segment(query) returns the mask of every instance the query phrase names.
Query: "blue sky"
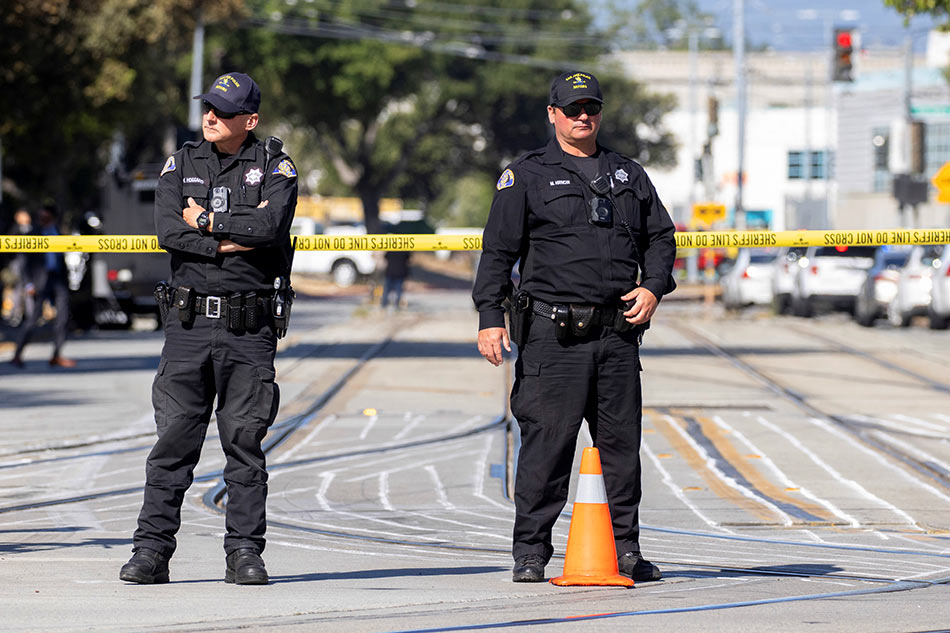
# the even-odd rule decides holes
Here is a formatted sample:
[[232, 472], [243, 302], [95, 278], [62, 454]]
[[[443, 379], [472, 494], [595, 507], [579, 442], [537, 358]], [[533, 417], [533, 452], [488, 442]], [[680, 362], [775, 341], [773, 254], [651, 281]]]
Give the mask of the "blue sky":
[[[862, 46], [868, 48], [901, 47], [907, 32], [903, 24], [903, 18], [894, 9], [885, 6], [881, 0], [745, 0], [745, 16], [747, 40], [753, 44], [767, 43], [776, 50], [810, 50], [827, 47], [826, 24], [856, 27], [860, 29]], [[732, 41], [733, 0], [696, 0], [701, 10], [715, 16], [728, 41]], [[915, 36], [915, 49], [923, 50], [926, 38], [924, 34], [933, 23], [929, 16], [912, 20], [909, 31]]]

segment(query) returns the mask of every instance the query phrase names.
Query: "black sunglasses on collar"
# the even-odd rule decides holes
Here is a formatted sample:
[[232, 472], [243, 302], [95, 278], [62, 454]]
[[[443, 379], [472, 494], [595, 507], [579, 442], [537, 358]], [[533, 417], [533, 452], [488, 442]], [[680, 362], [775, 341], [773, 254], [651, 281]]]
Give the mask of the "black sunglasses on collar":
[[561, 107], [560, 108], [566, 117], [572, 118], [580, 115], [582, 110], [590, 116], [596, 115], [600, 113], [603, 106], [601, 103], [595, 102], [579, 103], [575, 102]]
[[240, 114], [246, 114], [246, 112], [241, 111], [233, 113], [222, 112], [212, 104], [206, 100], [202, 100], [202, 108], [204, 113], [206, 114], [213, 111], [216, 118], [228, 120], [231, 119]]

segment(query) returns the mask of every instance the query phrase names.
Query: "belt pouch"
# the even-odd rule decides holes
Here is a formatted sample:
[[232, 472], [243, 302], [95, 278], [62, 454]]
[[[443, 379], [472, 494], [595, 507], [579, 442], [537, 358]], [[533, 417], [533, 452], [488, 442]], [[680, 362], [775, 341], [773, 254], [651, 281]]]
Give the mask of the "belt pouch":
[[571, 331], [570, 322], [570, 311], [568, 306], [560, 305], [552, 306], [554, 312], [555, 334], [557, 341], [565, 341], [569, 339]]
[[571, 329], [572, 333], [577, 337], [585, 337], [590, 333], [596, 307], [573, 304], [569, 306]]
[[175, 298], [174, 303], [178, 310], [178, 315], [181, 322], [188, 324], [193, 323], [195, 316], [195, 301], [196, 295], [193, 288], [181, 286], [175, 290]]
[[228, 296], [228, 303], [227, 326], [229, 330], [233, 331], [244, 330], [243, 297], [241, 293], [235, 293]]
[[520, 347], [527, 339], [527, 333], [531, 316], [531, 298], [525, 291], [520, 291], [512, 297], [509, 313], [509, 336], [510, 340]]
[[635, 327], [627, 321], [624, 312], [630, 309], [633, 305], [633, 301], [627, 301], [618, 308], [615, 314], [615, 317], [613, 325], [613, 329], [617, 332], [625, 332]]
[[243, 303], [244, 305], [244, 324], [245, 328], [252, 331], [260, 328], [260, 308], [258, 304], [257, 293], [252, 291], [245, 294]]
[[161, 281], [156, 284], [153, 293], [158, 307], [162, 326], [166, 323], [171, 301], [170, 302], [171, 288], [165, 281]]

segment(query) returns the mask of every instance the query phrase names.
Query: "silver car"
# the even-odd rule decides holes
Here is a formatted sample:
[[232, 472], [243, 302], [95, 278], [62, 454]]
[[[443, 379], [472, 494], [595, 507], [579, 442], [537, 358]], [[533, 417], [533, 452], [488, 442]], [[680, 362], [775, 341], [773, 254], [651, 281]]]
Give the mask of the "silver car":
[[950, 244], [941, 247], [932, 277], [931, 299], [928, 307], [929, 325], [931, 329], [947, 329], [950, 325]]
[[773, 262], [772, 285], [773, 309], [776, 314], [783, 314], [789, 311], [791, 304], [791, 298], [798, 269], [797, 263], [800, 257], [806, 253], [806, 247], [781, 247], [778, 252]]
[[913, 317], [927, 314], [931, 298], [932, 283], [936, 267], [940, 265], [940, 253], [943, 247], [931, 245], [913, 247], [905, 264], [901, 270], [897, 283], [897, 291], [887, 307], [887, 316], [890, 323], [896, 327], [908, 327]]

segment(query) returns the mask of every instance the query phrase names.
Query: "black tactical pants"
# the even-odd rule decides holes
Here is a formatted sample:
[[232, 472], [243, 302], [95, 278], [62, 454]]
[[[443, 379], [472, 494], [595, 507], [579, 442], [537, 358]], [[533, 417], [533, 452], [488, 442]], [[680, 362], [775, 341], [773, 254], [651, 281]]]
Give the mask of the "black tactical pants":
[[177, 309], [169, 310], [165, 326], [166, 341], [151, 392], [159, 438], [147, 459], [144, 501], [133, 540], [133, 548], [147, 547], [171, 556], [177, 546], [175, 536], [181, 524], [180, 511], [184, 496], [192, 481], [213, 408], [226, 463], [224, 473], [228, 496], [224, 548], [227, 553], [243, 548], [252, 548], [261, 553], [265, 546], [267, 475], [261, 443], [278, 410], [279, 390], [275, 382], [274, 359], [277, 339], [269, 325], [255, 332], [230, 333], [223, 320], [197, 316], [190, 327], [179, 322]]
[[515, 487], [516, 516], [513, 533], [513, 556], [516, 560], [525, 554], [537, 554], [549, 560], [553, 552], [551, 537], [553, 527], [566, 502], [577, 438], [582, 419], [586, 419], [594, 442], [600, 455], [618, 555], [639, 550], [639, 525], [638, 510], [641, 497], [641, 468], [639, 456], [642, 412], [639, 350], [635, 331], [619, 333], [610, 328], [599, 328], [583, 339], [572, 339], [564, 343], [556, 341], [553, 321], [534, 316], [529, 334], [516, 363], [516, 379], [511, 396], [512, 412], [520, 425], [522, 442], [518, 460]]

